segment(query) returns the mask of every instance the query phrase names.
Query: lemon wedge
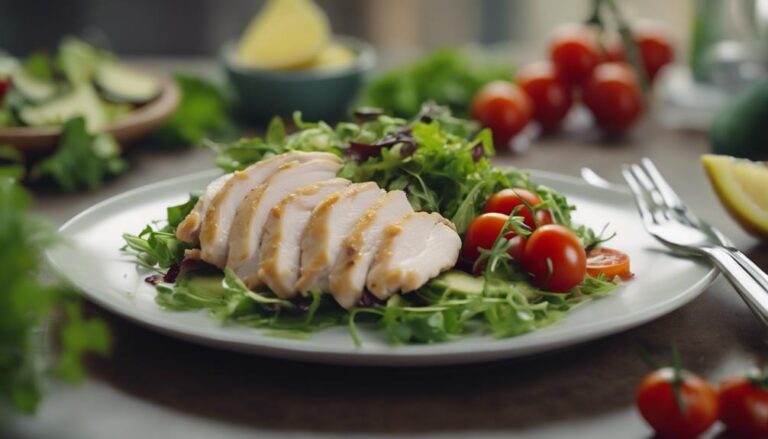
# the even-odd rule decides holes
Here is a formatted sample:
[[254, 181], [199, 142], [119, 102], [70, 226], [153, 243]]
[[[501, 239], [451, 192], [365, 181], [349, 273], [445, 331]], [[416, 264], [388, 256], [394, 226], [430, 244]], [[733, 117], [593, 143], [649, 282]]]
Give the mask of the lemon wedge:
[[323, 11], [311, 0], [268, 0], [264, 7], [248, 26], [242, 37], [237, 50], [238, 61], [246, 66], [265, 69], [287, 69], [313, 62], [329, 43], [331, 36], [329, 20]]
[[719, 198], [728, 211], [749, 233], [762, 238], [768, 238], [768, 167], [761, 163], [719, 155], [704, 155], [701, 159], [708, 176]]

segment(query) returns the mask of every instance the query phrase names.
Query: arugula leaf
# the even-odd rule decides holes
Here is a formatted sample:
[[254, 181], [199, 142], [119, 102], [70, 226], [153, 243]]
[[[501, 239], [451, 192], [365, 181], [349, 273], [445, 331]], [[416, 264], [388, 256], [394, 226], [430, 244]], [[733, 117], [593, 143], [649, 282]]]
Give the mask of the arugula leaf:
[[185, 250], [195, 247], [176, 238], [175, 232], [178, 225], [189, 213], [197, 202], [199, 195], [191, 194], [188, 200], [183, 204], [167, 207], [166, 223], [163, 227], [157, 228], [152, 225], [148, 225], [137, 235], [125, 233], [123, 237], [126, 243], [125, 250], [134, 255], [142, 266], [149, 268], [157, 266], [161, 268], [167, 268], [183, 259]]
[[204, 79], [194, 76], [179, 73], [174, 76], [181, 92], [181, 100], [178, 108], [172, 117], [155, 131], [151, 137], [144, 142], [148, 145], [172, 148], [186, 147], [200, 144], [206, 138], [224, 141], [233, 139], [237, 135], [237, 130], [229, 114], [231, 105], [229, 100], [223, 91], [216, 85]]
[[381, 108], [387, 112], [402, 117], [414, 117], [419, 111], [423, 102], [432, 101], [450, 107], [453, 113], [462, 116], [468, 115], [471, 99], [479, 88], [490, 81], [499, 79], [512, 80], [512, 69], [506, 66], [480, 65], [466, 53], [455, 49], [442, 49], [434, 52], [427, 57], [413, 64], [390, 71], [369, 83], [364, 91], [363, 104]]
[[127, 164], [120, 156], [120, 148], [111, 135], [104, 133], [94, 135], [87, 132], [85, 119], [81, 116], [69, 120], [64, 124], [59, 147], [54, 154], [44, 159], [31, 169], [31, 179], [38, 180], [46, 177], [53, 180], [65, 191], [73, 191], [83, 188], [92, 190], [100, 187], [106, 177], [124, 172], [127, 168]]
[[[97, 320], [81, 318], [77, 296], [70, 287], [59, 284], [42, 283], [38, 278], [39, 263], [43, 249], [56, 241], [56, 237], [50, 226], [28, 212], [30, 197], [15, 180], [5, 178], [0, 180], [0, 277], [3, 281], [3, 287], [0, 291], [0, 397], [19, 410], [30, 413], [34, 412], [41, 398], [41, 374], [52, 368], [66, 380], [76, 381], [83, 376], [81, 357], [88, 352], [107, 353], [109, 346], [109, 334], [105, 325]], [[42, 328], [54, 309], [60, 305], [64, 306], [67, 315], [60, 332], [58, 363], [40, 369], [40, 356], [45, 355], [47, 346], [42, 343]]]

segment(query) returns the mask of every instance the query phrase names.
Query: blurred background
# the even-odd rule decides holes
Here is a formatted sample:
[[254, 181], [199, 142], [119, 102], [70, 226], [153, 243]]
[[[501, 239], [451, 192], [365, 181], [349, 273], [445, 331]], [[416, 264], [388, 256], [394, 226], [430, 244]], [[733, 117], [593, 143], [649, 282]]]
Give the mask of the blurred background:
[[[247, 24], [263, 4], [264, 0], [129, 0], [0, 0], [0, 46], [14, 54], [20, 55], [51, 46], [64, 34], [76, 34], [101, 43], [121, 55], [142, 56], [214, 56], [224, 42], [238, 37]], [[496, 44], [505, 43], [540, 51], [544, 48], [549, 34], [555, 25], [586, 15], [592, 0], [543, 0], [317, 0], [318, 5], [328, 13], [335, 33], [364, 38], [383, 53], [382, 68], [432, 49], [468, 43]], [[669, 27], [675, 40], [683, 47], [687, 46], [690, 32], [688, 24], [693, 16], [696, 0], [629, 0], [621, 2], [626, 18], [662, 19]]]

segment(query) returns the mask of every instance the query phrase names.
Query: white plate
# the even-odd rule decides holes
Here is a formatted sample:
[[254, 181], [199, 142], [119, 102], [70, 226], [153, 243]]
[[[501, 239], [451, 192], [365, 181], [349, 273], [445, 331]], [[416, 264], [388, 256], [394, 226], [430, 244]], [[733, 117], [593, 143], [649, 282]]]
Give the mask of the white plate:
[[142, 187], [104, 201], [84, 211], [60, 228], [68, 242], [47, 252], [51, 263], [89, 298], [103, 307], [156, 330], [179, 338], [220, 348], [256, 354], [315, 362], [397, 366], [469, 363], [525, 356], [570, 346], [627, 329], [656, 318], [681, 306], [697, 296], [716, 277], [717, 271], [712, 266], [691, 260], [671, 256], [644, 231], [629, 195], [620, 191], [592, 187], [577, 179], [538, 171], [531, 171], [534, 180], [562, 192], [577, 206], [575, 221], [599, 228], [610, 221], [609, 230], [618, 233], [610, 245], [629, 253], [636, 277], [605, 298], [587, 303], [575, 309], [563, 320], [547, 328], [513, 338], [497, 339], [487, 336], [473, 335], [458, 340], [434, 345], [389, 346], [380, 330], [362, 330], [363, 347], [355, 347], [346, 327], [335, 327], [313, 334], [307, 341], [272, 337], [257, 329], [220, 324], [201, 312], [172, 312], [164, 310], [154, 303], [155, 290], [143, 280], [149, 273], [137, 267], [131, 257], [121, 252], [123, 232], [138, 233], [149, 221], [165, 217], [165, 207], [185, 201], [190, 191], [201, 190], [218, 172], [209, 171]]

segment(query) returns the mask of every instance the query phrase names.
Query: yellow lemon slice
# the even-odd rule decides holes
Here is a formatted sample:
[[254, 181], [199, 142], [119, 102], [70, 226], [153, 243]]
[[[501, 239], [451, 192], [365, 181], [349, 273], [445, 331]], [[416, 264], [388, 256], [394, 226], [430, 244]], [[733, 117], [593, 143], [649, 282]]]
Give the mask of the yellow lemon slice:
[[243, 35], [237, 50], [238, 61], [246, 66], [267, 69], [286, 69], [312, 62], [329, 43], [331, 36], [329, 20], [323, 11], [311, 0], [268, 0], [262, 10], [250, 23]]
[[730, 214], [749, 232], [759, 237], [768, 238], [768, 167], [761, 163], [719, 155], [704, 155], [701, 159], [708, 176], [719, 198]]

